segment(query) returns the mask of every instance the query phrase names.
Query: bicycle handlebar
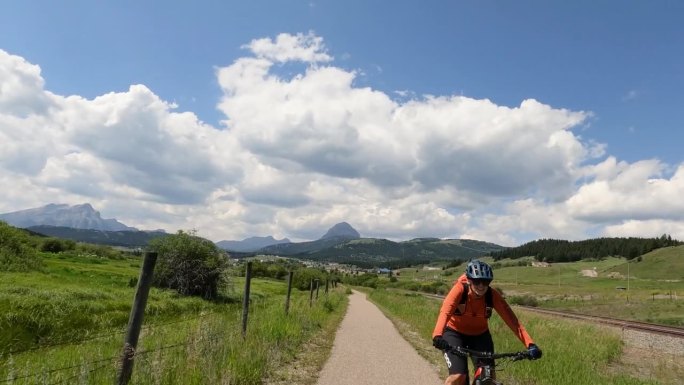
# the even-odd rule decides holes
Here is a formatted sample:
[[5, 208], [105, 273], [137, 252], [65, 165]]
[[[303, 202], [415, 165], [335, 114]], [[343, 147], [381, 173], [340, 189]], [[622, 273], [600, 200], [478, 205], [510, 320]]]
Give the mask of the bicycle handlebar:
[[510, 358], [515, 361], [526, 359], [532, 359], [528, 351], [509, 352], [503, 353], [486, 352], [473, 350], [465, 348], [458, 346], [460, 347], [450, 347], [448, 350], [455, 354], [466, 357], [468, 356], [476, 358], [493, 359]]

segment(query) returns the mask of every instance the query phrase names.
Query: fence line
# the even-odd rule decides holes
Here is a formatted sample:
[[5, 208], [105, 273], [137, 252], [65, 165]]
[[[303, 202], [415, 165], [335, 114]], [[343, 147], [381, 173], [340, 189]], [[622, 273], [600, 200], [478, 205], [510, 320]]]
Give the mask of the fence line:
[[[67, 378], [66, 379], [51, 383], [50, 385], [54, 385], [66, 383], [80, 376], [82, 374], [80, 373], [79, 373], [75, 375]], [[88, 373], [92, 373], [99, 370], [104, 369], [109, 367], [109, 364], [104, 364], [99, 366], [89, 370], [88, 369]]]
[[44, 370], [41, 371], [2, 380], [0, 380], [0, 383], [5, 383], [18, 380], [37, 376], [41, 375], [48, 374], [70, 369], [79, 368], [86, 364], [92, 364], [112, 361], [119, 358], [117, 355], [112, 357], [97, 360], [64, 367], [50, 369], [46, 371]]
[[[111, 363], [118, 359], [120, 360], [117, 384], [127, 385], [132, 374], [133, 360], [136, 356], [141, 356], [159, 351], [188, 346], [195, 341], [187, 341], [146, 350], [136, 351], [137, 341], [141, 327], [148, 293], [137, 292], [134, 301], [130, 316], [125, 345], [121, 355], [81, 363], [27, 374], [1, 380], [0, 383], [5, 383], [82, 367], [100, 363], [86, 373], [90, 373], [107, 368]], [[156, 253], [148, 253], [138, 281], [138, 290], [149, 291], [149, 286], [156, 259]], [[117, 336], [125, 331], [118, 331], [113, 333], [99, 335], [77, 341], [63, 341], [58, 343], [9, 352], [11, 354], [50, 348], [63, 345], [78, 344], [102, 338]], [[243, 304], [243, 322], [242, 333], [245, 338], [247, 316], [250, 296], [249, 283], [251, 279], [251, 261], [247, 266], [247, 275]], [[143, 329], [146, 329], [194, 320], [219, 313], [217, 310], [194, 317], [189, 317], [179, 320], [156, 324], [145, 325]], [[310, 279], [309, 307], [313, 306], [314, 294], [314, 288], [316, 292], [315, 299], [318, 301], [319, 279]], [[291, 288], [294, 272], [290, 271], [288, 279], [288, 290], [286, 300], [285, 314], [288, 314]], [[225, 333], [214, 333], [205, 338], [201, 339], [205, 341], [212, 341], [225, 338]], [[75, 375], [50, 384], [61, 384], [78, 377], [84, 373], [80, 372]], [[326, 279], [326, 296], [329, 283]], [[332, 287], [336, 287], [335, 280]]]
[[[60, 346], [71, 345], [76, 345], [95, 340], [120, 335], [126, 333], [127, 330], [123, 329], [118, 331], [105, 334], [100, 334], [78, 340], [63, 341], [59, 341], [52, 343], [48, 343], [24, 349], [12, 350], [5, 353], [10, 355], [45, 349], [48, 349]], [[185, 317], [181, 319], [172, 321], [146, 324], [142, 325], [142, 330], [148, 330], [173, 324], [187, 322], [209, 316], [219, 314], [219, 311], [212, 311], [202, 314], [190, 317]]]
[[121, 367], [117, 377], [117, 381], [118, 385], [127, 385], [132, 374], [134, 362], [132, 353], [136, 350], [148, 297], [152, 281], [154, 268], [156, 263], [157, 256], [157, 252], [147, 252], [145, 256], [142, 267], [134, 300], [129, 319], [128, 330], [125, 338], [124, 345], [121, 355]]
[[[118, 356], [112, 356], [110, 357], [91, 361], [83, 362], [79, 364], [35, 372], [11, 378], [0, 380], [0, 383], [6, 383], [29, 378], [58, 372], [66, 370], [80, 368], [85, 365], [89, 366], [93, 364], [98, 364], [105, 363], [87, 371], [90, 373], [109, 367], [110, 364], [121, 358]], [[195, 342], [193, 341], [184, 341], [186, 342], [177, 343], [139, 351], [134, 351], [130, 354], [132, 358], [145, 355], [156, 352], [176, 348], [189, 346]], [[215, 341], [224, 339], [225, 335], [222, 333], [213, 333], [209, 337], [202, 339], [205, 341]], [[77, 377], [81, 375], [81, 372], [75, 375], [51, 384], [60, 384]]]
[[243, 340], [246, 336], [247, 324], [249, 310], [250, 296], [251, 279], [252, 269], [252, 262], [248, 262], [247, 264], [245, 276], [245, 284], [243, 296], [242, 321], [242, 325], [241, 329]]

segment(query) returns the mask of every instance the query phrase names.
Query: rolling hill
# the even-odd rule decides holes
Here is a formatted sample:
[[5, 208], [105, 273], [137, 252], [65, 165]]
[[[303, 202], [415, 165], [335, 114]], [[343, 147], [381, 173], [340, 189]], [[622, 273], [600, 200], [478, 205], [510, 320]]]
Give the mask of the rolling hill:
[[292, 256], [307, 259], [352, 264], [362, 267], [370, 267], [379, 266], [395, 268], [436, 261], [442, 261], [465, 260], [484, 255], [490, 252], [502, 250], [503, 247], [495, 244], [476, 240], [454, 239], [421, 238], [400, 242], [394, 242], [386, 239], [364, 238], [346, 240], [327, 247], [300, 253]]
[[[637, 278], [644, 279], [677, 280], [684, 281], [684, 246], [674, 246], [672, 247], [665, 247], [654, 250], [630, 261], [629, 270], [630, 276]], [[627, 263], [610, 268], [610, 272], [618, 273], [623, 276], [627, 276]]]
[[42, 226], [32, 226], [27, 228], [29, 231], [47, 236], [89, 243], [132, 248], [145, 247], [150, 240], [167, 235], [167, 233], [160, 231], [105, 231], [90, 229], [78, 229], [67, 227], [40, 225]]

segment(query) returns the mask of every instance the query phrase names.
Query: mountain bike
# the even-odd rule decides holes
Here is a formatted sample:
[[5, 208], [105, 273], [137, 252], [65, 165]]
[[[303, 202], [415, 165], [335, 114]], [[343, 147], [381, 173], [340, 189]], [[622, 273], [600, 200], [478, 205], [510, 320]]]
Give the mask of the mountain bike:
[[495, 360], [502, 360], [517, 361], [525, 359], [532, 359], [528, 351], [524, 351], [505, 353], [483, 352], [460, 347], [452, 347], [448, 349], [455, 354], [465, 357], [470, 357], [475, 363], [474, 375], [472, 385], [503, 385], [502, 383], [495, 380], [495, 370], [496, 364]]

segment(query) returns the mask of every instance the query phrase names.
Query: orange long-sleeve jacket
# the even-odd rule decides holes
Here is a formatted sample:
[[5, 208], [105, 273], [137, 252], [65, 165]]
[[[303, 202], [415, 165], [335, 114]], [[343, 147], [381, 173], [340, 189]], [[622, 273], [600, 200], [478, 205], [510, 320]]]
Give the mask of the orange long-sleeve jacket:
[[[433, 337], [442, 335], [446, 326], [461, 333], [468, 335], [478, 335], [488, 331], [488, 319], [486, 316], [486, 310], [485, 295], [479, 298], [473, 293], [469, 294], [464, 292], [463, 282], [467, 282], [467, 278], [464, 273], [457, 280], [448, 294], [445, 298], [442, 304], [433, 333]], [[526, 347], [534, 342], [505, 300], [497, 290], [491, 287], [493, 307], [518, 338]], [[468, 296], [465, 304], [460, 304], [460, 300], [462, 295]], [[460, 307], [460, 315], [455, 314], [457, 307]]]

